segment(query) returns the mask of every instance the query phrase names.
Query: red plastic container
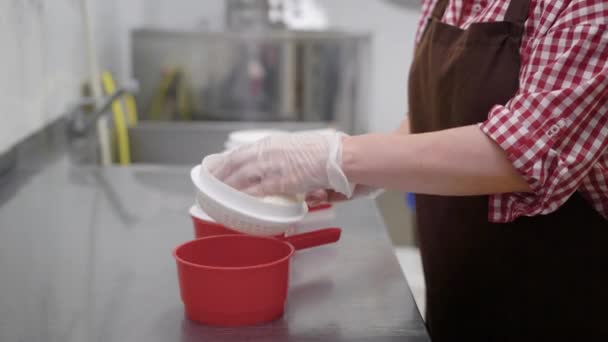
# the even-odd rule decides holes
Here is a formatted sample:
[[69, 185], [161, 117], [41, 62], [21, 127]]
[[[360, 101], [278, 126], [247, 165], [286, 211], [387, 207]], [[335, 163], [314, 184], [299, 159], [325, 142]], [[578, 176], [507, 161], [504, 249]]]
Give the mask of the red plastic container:
[[258, 324], [276, 319], [282, 316], [287, 295], [289, 267], [289, 261], [294, 251], [335, 242], [339, 240], [341, 232], [340, 228], [328, 228], [312, 232], [281, 238], [273, 238], [244, 235], [224, 235], [210, 236], [190, 241], [178, 246], [173, 253], [176, 258], [181, 296], [185, 306], [186, 316], [190, 319], [204, 324], [220, 326], [237, 326]]
[[[215, 222], [205, 214], [199, 209], [194, 206], [190, 207], [190, 215], [194, 226], [195, 236], [196, 238], [200, 238], [208, 236], [231, 234], [242, 234], [234, 230], [228, 228], [220, 224]], [[332, 208], [332, 205], [328, 203], [309, 208], [309, 212], [315, 212]], [[275, 236], [280, 238], [283, 234]]]

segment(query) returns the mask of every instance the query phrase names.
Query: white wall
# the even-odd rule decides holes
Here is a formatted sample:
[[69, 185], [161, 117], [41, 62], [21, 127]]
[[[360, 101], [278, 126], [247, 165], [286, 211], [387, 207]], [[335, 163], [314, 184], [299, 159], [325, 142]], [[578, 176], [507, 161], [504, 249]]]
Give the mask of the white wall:
[[[16, 142], [41, 127], [47, 122], [58, 116], [64, 108], [67, 101], [74, 98], [78, 92], [78, 85], [84, 74], [84, 63], [82, 63], [82, 44], [80, 24], [80, 12], [76, 1], [67, 0], [55, 1], [50, 8], [47, 2], [41, 0], [37, 1], [0, 1], [0, 43], [2, 47], [0, 55], [0, 154], [6, 150]], [[62, 43], [60, 48], [53, 48], [58, 41]]]
[[400, 8], [386, 1], [374, 0], [321, 0], [328, 11], [332, 25], [348, 30], [357, 30], [368, 31], [373, 34], [371, 75], [370, 76], [370, 112], [368, 118], [368, 126], [371, 131], [390, 131], [397, 127], [407, 111], [407, 77], [412, 58], [416, 29], [420, 13], [416, 7]]
[[[82, 19], [78, 0], [40, 0], [18, 1], [0, 0], [0, 43], [3, 48], [0, 54], [0, 154], [22, 139], [64, 113], [67, 106], [78, 98], [81, 84], [88, 78]], [[414, 33], [418, 17], [417, 9], [400, 9], [382, 0], [319, 0], [327, 9], [332, 25], [347, 30], [372, 32], [373, 36], [370, 94], [368, 125], [372, 131], [386, 131], [395, 128], [406, 111], [406, 93], [407, 70], [411, 61]], [[98, 52], [101, 68], [112, 71], [119, 82], [128, 84], [131, 75], [129, 37], [129, 32], [133, 27], [150, 26], [184, 29], [200, 26], [203, 22], [211, 29], [221, 29], [224, 19], [224, 0], [90, 0], [93, 17], [94, 32], [98, 45]]]

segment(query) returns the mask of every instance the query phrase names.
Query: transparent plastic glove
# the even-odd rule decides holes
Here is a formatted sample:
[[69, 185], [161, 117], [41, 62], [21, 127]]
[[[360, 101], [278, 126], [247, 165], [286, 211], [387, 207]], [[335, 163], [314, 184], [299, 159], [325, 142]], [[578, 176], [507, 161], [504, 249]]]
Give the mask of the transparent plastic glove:
[[323, 189], [315, 190], [306, 194], [306, 201], [309, 206], [315, 206], [320, 205], [324, 203], [338, 202], [351, 199], [361, 198], [363, 197], [374, 198], [380, 195], [385, 190], [383, 189], [359, 184], [358, 183], [355, 187], [351, 197], [347, 197], [340, 193], [330, 190]]
[[354, 187], [348, 181], [341, 168], [342, 139], [343, 133], [296, 133], [268, 137], [250, 145], [243, 146], [223, 154], [223, 158], [213, 165], [210, 170], [215, 177], [236, 189], [255, 196], [291, 195], [304, 194], [320, 189], [328, 189], [341, 193], [347, 197], [351, 197]]

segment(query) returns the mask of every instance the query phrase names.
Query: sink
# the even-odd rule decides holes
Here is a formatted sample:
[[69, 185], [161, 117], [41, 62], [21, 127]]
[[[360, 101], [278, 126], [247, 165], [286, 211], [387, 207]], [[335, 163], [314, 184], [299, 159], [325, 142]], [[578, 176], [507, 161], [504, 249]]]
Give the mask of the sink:
[[192, 121], [188, 122], [168, 121], [141, 121], [135, 127], [130, 128], [129, 133], [132, 163], [187, 165], [197, 164], [206, 155], [221, 152], [229, 133], [236, 130], [269, 128], [292, 131], [324, 128], [329, 125], [325, 122], [214, 122], [205, 121], [200, 122]]

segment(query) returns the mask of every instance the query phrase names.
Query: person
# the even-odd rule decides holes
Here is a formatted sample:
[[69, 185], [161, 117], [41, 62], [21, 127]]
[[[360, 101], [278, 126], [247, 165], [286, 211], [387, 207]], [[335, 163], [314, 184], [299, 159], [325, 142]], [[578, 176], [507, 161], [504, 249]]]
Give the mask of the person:
[[296, 134], [272, 137], [225, 154], [211, 172], [236, 189], [258, 196], [305, 193], [310, 202], [351, 198], [375, 188], [390, 188], [416, 193], [416, 220], [427, 288], [427, 326], [433, 341], [505, 341], [608, 340], [608, 157], [608, 1], [574, 0], [424, 0], [414, 57], [409, 76], [409, 114], [399, 129], [389, 134]]

